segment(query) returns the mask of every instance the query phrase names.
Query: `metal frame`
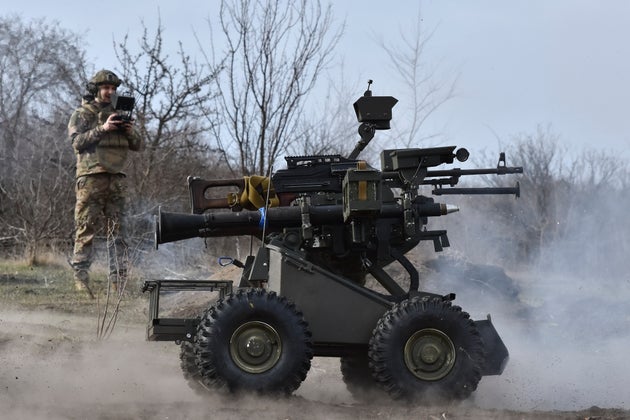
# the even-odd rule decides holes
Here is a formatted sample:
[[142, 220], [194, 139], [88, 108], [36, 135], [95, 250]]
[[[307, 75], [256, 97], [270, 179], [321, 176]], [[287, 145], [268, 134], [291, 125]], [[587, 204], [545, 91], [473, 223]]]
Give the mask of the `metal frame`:
[[198, 291], [219, 291], [219, 299], [233, 292], [233, 282], [225, 280], [149, 280], [144, 282], [142, 292], [149, 292], [149, 307], [147, 331], [147, 341], [181, 341], [185, 340], [190, 341], [194, 335], [200, 318], [159, 318], [159, 301], [161, 292]]

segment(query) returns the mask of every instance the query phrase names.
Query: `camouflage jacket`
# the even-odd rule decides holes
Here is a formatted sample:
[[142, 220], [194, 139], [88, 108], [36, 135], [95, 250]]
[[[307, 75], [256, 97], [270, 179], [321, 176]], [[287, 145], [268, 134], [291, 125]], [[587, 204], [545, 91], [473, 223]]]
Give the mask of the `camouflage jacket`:
[[100, 173], [110, 173], [114, 174], [121, 173], [126, 162], [129, 150], [136, 151], [141, 150], [143, 145], [139, 133], [134, 129], [131, 135], [124, 132], [112, 131], [107, 132], [103, 130], [102, 126], [107, 119], [114, 111], [111, 104], [101, 104], [97, 102], [92, 101], [83, 103], [81, 107], [75, 110], [70, 119], [68, 126], [68, 134], [77, 157], [77, 164], [76, 177]]

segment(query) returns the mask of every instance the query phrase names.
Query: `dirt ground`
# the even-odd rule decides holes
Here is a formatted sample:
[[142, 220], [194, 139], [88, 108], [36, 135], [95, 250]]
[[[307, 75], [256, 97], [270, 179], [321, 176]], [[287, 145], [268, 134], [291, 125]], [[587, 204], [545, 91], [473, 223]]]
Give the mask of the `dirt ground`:
[[[407, 419], [615, 419], [630, 418], [630, 411], [593, 408], [581, 411], [516, 411], [497, 408], [481, 408], [474, 399], [452, 406], [430, 407], [411, 407], [388, 401], [375, 401], [367, 406], [355, 402], [346, 389], [341, 379], [338, 360], [333, 358], [315, 358], [309, 375], [294, 397], [278, 400], [261, 399], [249, 396], [226, 399], [198, 396], [188, 387], [180, 372], [177, 346], [171, 342], [162, 343], [144, 341], [145, 328], [141, 323], [120, 324], [108, 340], [99, 341], [95, 337], [96, 319], [92, 316], [75, 315], [46, 311], [5, 310], [0, 310], [0, 405], [4, 418], [27, 419], [190, 419], [204, 418], [237, 419], [252, 417], [259, 419]], [[478, 392], [493, 392], [481, 386]]]
[[[148, 297], [137, 292], [123, 302], [120, 318], [111, 336], [104, 340], [97, 339], [97, 310], [93, 301], [78, 296], [61, 274], [33, 271], [13, 274], [13, 268], [0, 272], [0, 419], [240, 419], [413, 419], [630, 419], [630, 368], [627, 363], [629, 307], [626, 303], [617, 309], [619, 317], [610, 316], [615, 307], [609, 303], [591, 302], [592, 309], [577, 299], [579, 311], [571, 312], [571, 307], [561, 308], [562, 312], [545, 310], [545, 303], [536, 302], [537, 297], [521, 292], [522, 299], [536, 304], [534, 315], [515, 314], [514, 304], [502, 312], [500, 307], [493, 308], [493, 320], [510, 351], [510, 361], [503, 376], [483, 377], [477, 390], [469, 400], [448, 406], [408, 406], [386, 399], [364, 404], [354, 400], [342, 381], [338, 358], [315, 358], [306, 380], [293, 396], [281, 399], [268, 399], [251, 396], [223, 397], [196, 394], [183, 379], [179, 364], [179, 347], [171, 342], [149, 342], [145, 340]], [[470, 309], [474, 320], [486, 316], [473, 310], [477, 300], [485, 310], [488, 306], [479, 295], [459, 303]], [[593, 327], [580, 317], [583, 312], [596, 322]], [[597, 308], [606, 308], [600, 320]], [[560, 322], [565, 313], [570, 323]]]
[[[0, 405], [4, 418], [27, 419], [193, 419], [201, 418], [238, 419], [253, 417], [260, 419], [472, 419], [615, 419], [630, 418], [630, 411], [593, 408], [579, 411], [520, 411], [495, 408], [481, 408], [473, 399], [453, 406], [431, 407], [411, 407], [385, 400], [366, 405], [355, 402], [344, 386], [340, 376], [338, 359], [315, 357], [309, 376], [293, 397], [279, 400], [244, 397], [232, 399], [196, 395], [184, 381], [179, 367], [178, 348], [174, 343], [144, 342], [144, 325], [119, 325], [108, 340], [100, 341], [95, 338], [95, 319], [91, 316], [83, 316], [44, 311], [1, 310], [0, 315]], [[481, 386], [478, 392], [493, 392]]]

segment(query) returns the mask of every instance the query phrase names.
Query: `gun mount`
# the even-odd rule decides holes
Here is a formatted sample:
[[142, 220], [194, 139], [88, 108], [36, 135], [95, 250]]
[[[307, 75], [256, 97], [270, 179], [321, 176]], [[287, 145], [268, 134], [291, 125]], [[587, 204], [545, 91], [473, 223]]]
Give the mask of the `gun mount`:
[[[389, 129], [394, 97], [373, 97], [369, 89], [355, 104], [361, 139], [349, 157], [330, 155], [285, 157], [288, 166], [269, 177], [255, 176], [220, 181], [188, 177], [192, 214], [159, 212], [156, 219], [156, 245], [198, 237], [210, 238], [250, 235], [263, 241], [257, 253], [236, 264], [244, 269], [236, 291], [230, 291], [198, 318], [167, 322], [177, 326], [160, 335], [164, 328], [156, 310], [151, 310], [150, 340], [182, 340], [182, 360], [196, 361], [182, 366], [187, 377], [204, 383], [204, 389], [241, 389], [259, 392], [293, 392], [306, 376], [312, 356], [340, 356], [344, 380], [355, 395], [370, 386], [383, 385], [393, 397], [420, 400], [429, 398], [460, 399], [470, 396], [483, 375], [501, 375], [509, 354], [490, 319], [473, 321], [453, 302], [455, 294], [440, 295], [420, 290], [419, 272], [405, 255], [422, 241], [431, 241], [437, 253], [450, 245], [446, 230], [428, 230], [429, 218], [443, 216], [460, 210], [456, 206], [437, 202], [419, 192], [423, 186], [432, 186], [432, 195], [461, 194], [520, 194], [519, 186], [494, 188], [455, 188], [462, 177], [473, 175], [505, 175], [522, 173], [522, 167], [508, 167], [503, 153], [496, 168], [466, 169], [438, 167], [468, 160], [468, 150], [456, 146], [382, 150], [380, 170], [357, 158], [377, 130]], [[391, 277], [384, 268], [396, 262], [407, 272], [407, 286]], [[367, 288], [366, 275], [371, 275], [383, 288]], [[225, 196], [211, 196], [225, 187], [234, 189]], [[157, 305], [158, 297], [151, 295], [152, 305]], [[149, 290], [160, 290], [154, 281]]]

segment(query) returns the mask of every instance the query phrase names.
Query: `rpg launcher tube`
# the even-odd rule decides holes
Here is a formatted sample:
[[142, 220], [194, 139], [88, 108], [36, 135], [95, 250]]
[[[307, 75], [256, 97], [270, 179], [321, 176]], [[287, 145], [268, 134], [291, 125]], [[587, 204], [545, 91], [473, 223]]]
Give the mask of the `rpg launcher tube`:
[[[156, 219], [155, 240], [155, 245], [171, 242], [197, 237], [255, 236], [260, 237], [264, 234], [278, 232], [287, 227], [301, 227], [303, 211], [299, 206], [282, 207], [262, 208], [257, 211], [221, 212], [210, 212], [199, 215], [184, 213], [171, 213], [159, 211]], [[308, 212], [311, 224], [315, 226], [328, 225], [344, 225], [342, 205], [326, 205], [324, 206], [308, 206]], [[412, 207], [415, 214], [419, 217], [441, 216], [459, 210], [456, 206], [438, 203], [414, 203]], [[403, 219], [403, 207], [399, 204], [384, 204], [381, 208], [381, 212], [376, 216], [369, 216], [381, 219]]]

